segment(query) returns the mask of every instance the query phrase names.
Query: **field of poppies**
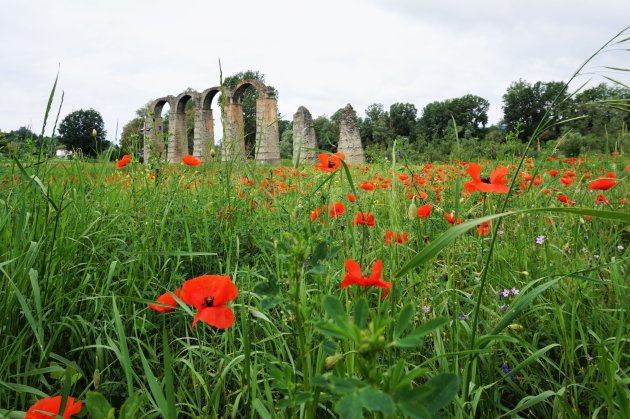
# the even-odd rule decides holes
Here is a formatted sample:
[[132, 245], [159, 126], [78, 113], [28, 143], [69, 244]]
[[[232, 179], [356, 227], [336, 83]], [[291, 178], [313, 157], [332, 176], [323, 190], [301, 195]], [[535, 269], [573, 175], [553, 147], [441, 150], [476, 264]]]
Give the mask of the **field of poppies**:
[[0, 296], [0, 418], [38, 417], [37, 410], [83, 415], [96, 418], [175, 417], [452, 417], [630, 417], [629, 281], [630, 212], [628, 208], [630, 160], [616, 153], [569, 159], [542, 155], [536, 159], [418, 163], [394, 152], [390, 165], [346, 165], [342, 155], [321, 154], [318, 161], [296, 167], [195, 161], [152, 169], [128, 155], [118, 162], [51, 162], [35, 165], [5, 160], [0, 169]]

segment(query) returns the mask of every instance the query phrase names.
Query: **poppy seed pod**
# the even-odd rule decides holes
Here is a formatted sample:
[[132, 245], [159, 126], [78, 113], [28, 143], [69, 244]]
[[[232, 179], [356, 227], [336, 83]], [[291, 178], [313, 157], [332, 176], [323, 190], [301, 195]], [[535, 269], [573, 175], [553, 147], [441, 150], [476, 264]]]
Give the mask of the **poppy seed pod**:
[[413, 199], [412, 197], [412, 202], [409, 206], [407, 214], [409, 220], [414, 220], [417, 216], [417, 211], [418, 209], [415, 203], [415, 195]]

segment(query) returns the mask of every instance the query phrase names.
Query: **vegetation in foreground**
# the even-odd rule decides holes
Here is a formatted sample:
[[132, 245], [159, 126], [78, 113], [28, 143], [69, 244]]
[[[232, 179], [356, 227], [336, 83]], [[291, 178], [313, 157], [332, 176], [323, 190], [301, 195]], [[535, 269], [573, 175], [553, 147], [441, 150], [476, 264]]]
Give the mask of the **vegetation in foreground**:
[[[0, 272], [6, 285], [2, 290], [0, 404], [10, 418], [45, 396], [67, 395], [84, 401], [87, 410], [114, 407], [117, 417], [318, 417], [401, 416], [496, 417], [521, 415], [531, 417], [623, 417], [628, 410], [628, 255], [628, 160], [618, 154], [575, 159], [549, 158], [526, 160], [519, 170], [516, 161], [447, 162], [439, 164], [408, 164], [393, 152], [391, 165], [347, 166], [336, 157], [322, 156], [321, 169], [209, 163], [199, 166], [173, 165], [152, 173], [133, 157], [122, 164], [73, 162], [22, 167], [16, 161], [3, 164], [1, 177]], [[218, 298], [214, 290], [199, 300], [184, 296], [187, 281], [207, 274], [229, 277], [238, 294], [221, 305], [233, 312], [233, 323], [211, 326], [213, 316], [199, 315]], [[504, 212], [505, 188], [513, 189]]]

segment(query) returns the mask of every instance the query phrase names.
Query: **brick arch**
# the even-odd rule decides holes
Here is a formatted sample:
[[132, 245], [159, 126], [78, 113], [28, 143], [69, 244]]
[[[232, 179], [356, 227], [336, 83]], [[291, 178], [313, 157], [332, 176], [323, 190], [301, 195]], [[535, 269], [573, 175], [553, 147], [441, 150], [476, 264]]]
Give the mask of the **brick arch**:
[[212, 110], [212, 102], [214, 98], [217, 94], [221, 93], [221, 87], [212, 87], [205, 90], [199, 94], [199, 100], [201, 109], [208, 110]]
[[268, 95], [270, 90], [266, 85], [261, 82], [257, 80], [243, 80], [237, 84], [233, 91], [232, 98], [237, 103], [242, 103], [242, 98], [244, 93], [248, 87], [253, 87], [256, 91], [260, 98], [261, 97]]

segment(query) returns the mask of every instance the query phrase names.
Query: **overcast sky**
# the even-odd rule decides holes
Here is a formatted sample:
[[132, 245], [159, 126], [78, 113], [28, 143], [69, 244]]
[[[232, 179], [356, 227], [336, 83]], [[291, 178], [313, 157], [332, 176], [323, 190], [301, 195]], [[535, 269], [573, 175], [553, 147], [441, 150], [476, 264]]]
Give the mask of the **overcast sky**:
[[[290, 119], [300, 105], [307, 107], [314, 117], [331, 114], [350, 102], [361, 117], [369, 104], [382, 103], [387, 109], [393, 102], [412, 102], [420, 112], [427, 103], [472, 93], [490, 100], [490, 123], [496, 123], [502, 117], [501, 98], [510, 83], [520, 78], [530, 81], [565, 81], [599, 47], [630, 23], [630, 0], [530, 0], [526, 1], [506, 0], [417, 0], [221, 1], [133, 1], [129, 0], [85, 1], [16, 0], [3, 2], [0, 17], [0, 130], [7, 131], [28, 125], [39, 134], [50, 90], [60, 64], [58, 91], [53, 106], [56, 115], [62, 91], [66, 92], [60, 118], [75, 110], [93, 108], [102, 113], [110, 141], [135, 114], [149, 99], [178, 94], [189, 86], [200, 91], [219, 84], [219, 58], [225, 76], [248, 69], [259, 70], [279, 93], [278, 110], [285, 119]], [[610, 51], [589, 67], [604, 65], [630, 67], [630, 55]], [[596, 75], [592, 82], [604, 81]], [[628, 75], [621, 79], [629, 85]]]

